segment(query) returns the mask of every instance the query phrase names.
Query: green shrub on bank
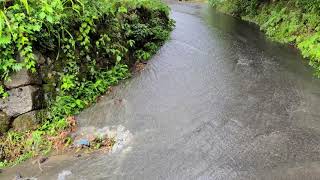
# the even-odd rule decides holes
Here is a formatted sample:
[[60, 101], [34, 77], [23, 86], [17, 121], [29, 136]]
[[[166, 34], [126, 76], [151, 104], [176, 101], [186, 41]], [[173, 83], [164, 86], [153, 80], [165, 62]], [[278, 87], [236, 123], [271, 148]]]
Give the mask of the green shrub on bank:
[[319, 14], [311, 12], [303, 13], [301, 9], [290, 9], [281, 5], [272, 5], [272, 4], [264, 7], [259, 11], [259, 15], [255, 17], [251, 17], [251, 19], [258, 24], [261, 25], [261, 29], [272, 39], [279, 42], [286, 43], [295, 44], [301, 52], [304, 57], [309, 59], [309, 64], [316, 70], [315, 72], [316, 76], [320, 77], [320, 35], [319, 37], [320, 29], [320, 18]]
[[258, 0], [209, 0], [209, 2], [212, 6], [216, 7], [225, 12], [232, 15], [237, 16], [245, 15], [249, 14], [251, 15], [256, 14], [256, 11], [260, 1]]
[[[1, 138], [0, 145], [0, 166], [8, 165], [25, 160], [30, 157], [49, 152], [54, 146], [54, 142], [47, 137], [57, 137], [71, 125], [67, 118], [78, 113], [95, 101], [97, 97], [106, 91], [112, 85], [129, 76], [129, 68], [136, 60], [148, 60], [168, 38], [174, 22], [169, 18], [169, 8], [158, 0], [76, 0], [10, 0], [1, 1], [0, 10], [0, 73], [1, 81], [8, 79], [11, 73], [26, 68], [33, 72], [42, 71], [52, 68], [56, 71], [53, 80], [43, 80], [48, 84], [53, 87], [49, 97], [46, 110], [43, 114], [41, 127], [34, 131], [28, 132], [10, 132]], [[35, 50], [49, 57], [53, 62], [42, 67], [37, 64], [34, 54]], [[0, 85], [0, 95], [4, 98], [8, 95], [4, 87]], [[66, 138], [65, 144], [70, 143]]]
[[315, 72], [316, 76], [320, 77], [320, 4], [320, 0], [291, 0], [287, 1], [283, 0], [272, 2], [265, 0], [253, 0], [255, 1], [247, 0], [210, 0], [211, 4], [215, 6], [218, 9], [226, 13], [234, 15], [253, 22], [257, 23], [261, 28], [272, 40], [285, 43], [295, 44], [305, 58], [310, 60], [309, 64], [316, 70]]

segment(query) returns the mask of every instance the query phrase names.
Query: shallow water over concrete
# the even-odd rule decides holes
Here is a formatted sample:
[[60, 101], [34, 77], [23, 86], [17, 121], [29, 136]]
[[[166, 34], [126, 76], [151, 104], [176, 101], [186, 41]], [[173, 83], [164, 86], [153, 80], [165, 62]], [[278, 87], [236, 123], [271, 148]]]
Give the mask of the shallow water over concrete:
[[320, 177], [320, 81], [314, 78], [310, 69], [294, 49], [277, 44], [265, 39], [255, 26], [216, 12], [204, 5], [172, 3], [172, 17], [177, 21], [176, 28], [172, 34], [171, 39], [150, 62], [143, 72], [114, 89], [111, 95], [102, 98], [100, 102], [83, 112], [78, 118], [82, 127], [122, 126], [132, 134], [130, 141], [117, 151], [109, 154], [96, 154], [78, 158], [65, 156], [51, 159], [43, 165], [41, 173], [36, 165], [25, 164], [6, 171], [0, 178], [11, 179], [15, 170], [28, 177], [36, 176], [40, 179], [56, 179], [60, 176], [66, 179], [264, 179], [316, 179]]

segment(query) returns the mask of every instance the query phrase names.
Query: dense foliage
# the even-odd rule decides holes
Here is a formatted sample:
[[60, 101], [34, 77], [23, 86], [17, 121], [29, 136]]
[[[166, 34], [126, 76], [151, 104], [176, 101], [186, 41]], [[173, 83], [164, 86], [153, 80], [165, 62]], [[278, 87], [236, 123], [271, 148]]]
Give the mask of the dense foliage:
[[228, 13], [259, 24], [262, 30], [273, 40], [285, 43], [295, 44], [301, 51], [303, 56], [310, 60], [310, 65], [315, 68], [317, 77], [320, 77], [320, 0], [281, 0], [277, 1], [259, 0], [210, 0], [210, 3], [221, 11]]
[[[55, 69], [56, 73], [44, 78], [45, 83], [50, 87], [45, 91], [51, 91], [47, 108], [43, 115], [43, 125], [35, 131], [26, 133], [10, 132], [2, 138], [0, 149], [4, 152], [6, 161], [2, 162], [2, 166], [14, 161], [20, 161], [38, 154], [48, 152], [53, 146], [53, 142], [48, 141], [48, 137], [54, 137], [70, 126], [69, 117], [79, 112], [93, 102], [100, 94], [105, 92], [108, 87], [129, 76], [128, 66], [136, 60], [147, 60], [154, 54], [162, 43], [168, 38], [174, 22], [168, 18], [169, 11], [168, 7], [158, 0], [32, 0], [0, 0], [0, 76], [2, 81], [9, 78], [11, 73], [26, 68], [33, 72], [40, 71], [49, 71], [53, 68], [61, 67], [59, 70]], [[35, 51], [45, 54], [52, 61], [41, 69], [35, 57]], [[4, 87], [0, 85], [0, 95], [4, 98], [8, 95]]]

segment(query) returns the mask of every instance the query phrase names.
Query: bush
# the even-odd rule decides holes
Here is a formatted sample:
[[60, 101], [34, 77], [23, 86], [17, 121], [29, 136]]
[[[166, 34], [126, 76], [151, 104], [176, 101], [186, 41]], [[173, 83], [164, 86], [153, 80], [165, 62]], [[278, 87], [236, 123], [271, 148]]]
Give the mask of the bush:
[[257, 8], [261, 0], [209, 0], [209, 2], [212, 6], [217, 7], [221, 9], [225, 12], [232, 15], [239, 16], [239, 17], [245, 15], [253, 15], [257, 13]]
[[320, 13], [320, 0], [296, 0], [295, 2], [297, 7], [303, 10], [305, 11], [303, 12], [311, 12]]

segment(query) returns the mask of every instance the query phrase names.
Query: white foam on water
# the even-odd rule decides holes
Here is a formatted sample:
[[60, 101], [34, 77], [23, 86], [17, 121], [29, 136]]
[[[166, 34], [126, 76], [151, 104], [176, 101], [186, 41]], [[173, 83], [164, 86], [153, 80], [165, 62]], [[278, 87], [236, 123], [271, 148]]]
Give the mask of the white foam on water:
[[67, 170], [63, 170], [62, 172], [58, 174], [58, 176], [57, 180], [65, 180], [67, 176], [69, 176], [73, 173], [71, 171]]
[[132, 134], [129, 130], [126, 130], [124, 126], [120, 125], [119, 125], [116, 130], [115, 137], [114, 135], [115, 142], [116, 142], [112, 148], [112, 151], [113, 153], [116, 152], [121, 149], [131, 140], [133, 135]]

